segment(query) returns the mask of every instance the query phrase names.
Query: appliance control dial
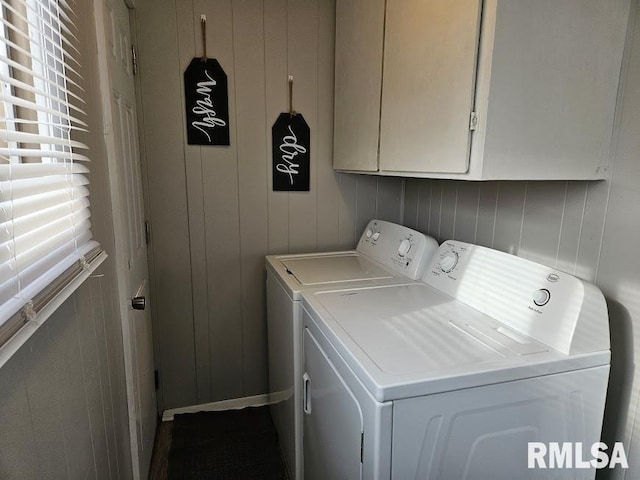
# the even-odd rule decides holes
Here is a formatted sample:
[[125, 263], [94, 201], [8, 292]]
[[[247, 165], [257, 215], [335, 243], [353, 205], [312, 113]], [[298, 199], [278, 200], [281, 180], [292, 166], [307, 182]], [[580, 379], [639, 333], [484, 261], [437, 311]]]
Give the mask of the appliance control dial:
[[373, 232], [372, 238], [375, 242], [376, 241], [380, 238], [381, 234], [380, 232], [375, 232], [374, 234]]
[[535, 305], [539, 306], [543, 306], [547, 304], [549, 302], [550, 298], [550, 291], [547, 289], [542, 289], [536, 290], [533, 294], [532, 299]]
[[459, 259], [458, 253], [452, 251], [445, 254], [441, 259], [438, 264], [438, 266], [444, 273], [448, 273], [452, 271], [458, 263]]
[[400, 243], [398, 250], [398, 255], [402, 257], [403, 257], [408, 254], [412, 246], [412, 244], [409, 239], [403, 239]]
[[373, 230], [370, 228], [367, 229], [365, 234], [367, 238], [371, 238], [371, 237], [373, 234]]

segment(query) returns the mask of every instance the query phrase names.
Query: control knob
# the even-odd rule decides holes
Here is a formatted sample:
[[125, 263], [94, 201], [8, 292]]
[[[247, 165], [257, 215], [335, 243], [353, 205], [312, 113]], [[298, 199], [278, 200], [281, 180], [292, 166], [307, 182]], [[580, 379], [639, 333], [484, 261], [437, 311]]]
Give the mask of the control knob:
[[457, 252], [449, 252], [442, 257], [438, 264], [438, 266], [444, 273], [448, 273], [452, 271], [456, 266], [458, 262], [459, 258]]
[[407, 239], [403, 239], [400, 243], [398, 250], [398, 255], [402, 257], [403, 257], [408, 254], [412, 246], [411, 242]]
[[375, 232], [374, 234], [373, 232], [372, 238], [375, 242], [376, 241], [380, 238], [381, 234], [380, 232]]
[[371, 238], [371, 237], [373, 234], [373, 230], [370, 228], [367, 229], [365, 234], [367, 238]]

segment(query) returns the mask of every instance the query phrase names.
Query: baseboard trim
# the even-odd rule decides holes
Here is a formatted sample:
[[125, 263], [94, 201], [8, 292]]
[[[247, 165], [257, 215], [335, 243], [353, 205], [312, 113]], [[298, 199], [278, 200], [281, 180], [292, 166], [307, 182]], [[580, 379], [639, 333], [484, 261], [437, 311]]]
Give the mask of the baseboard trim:
[[271, 396], [268, 394], [263, 394], [252, 396], [207, 403], [196, 405], [164, 410], [162, 417], [162, 422], [172, 421], [175, 414], [192, 413], [207, 411], [219, 411], [239, 409], [248, 407], [263, 406], [273, 403]]

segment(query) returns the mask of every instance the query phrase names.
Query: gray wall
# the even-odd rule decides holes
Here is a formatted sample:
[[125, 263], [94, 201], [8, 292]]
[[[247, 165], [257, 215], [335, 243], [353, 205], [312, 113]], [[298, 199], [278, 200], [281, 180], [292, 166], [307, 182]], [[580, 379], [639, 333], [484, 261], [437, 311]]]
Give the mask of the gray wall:
[[[440, 241], [452, 238], [488, 246], [553, 266], [593, 282], [601, 288], [607, 298], [610, 316], [612, 351], [613, 358], [603, 437], [605, 442], [623, 441], [631, 464], [626, 478], [640, 478], [640, 422], [636, 421], [640, 377], [635, 370], [635, 364], [640, 358], [640, 258], [637, 251], [640, 244], [640, 84], [640, 20], [637, 16], [638, 2], [634, 0], [618, 107], [618, 124], [616, 128], [610, 180], [598, 182], [470, 182], [407, 180], [405, 193], [404, 224], [432, 235]], [[622, 471], [615, 471], [613, 478], [625, 478]]]
[[[403, 179], [336, 174], [332, 169], [333, 83], [335, 0], [145, 0], [138, 2], [137, 24], [140, 70], [140, 112], [143, 124], [143, 145], [148, 213], [152, 228], [151, 257], [154, 323], [163, 407], [168, 408], [267, 393], [267, 365], [264, 284], [264, 258], [265, 254], [353, 248], [366, 222], [374, 216], [400, 222]], [[228, 75], [231, 136], [231, 147], [202, 147], [186, 145], [182, 74], [193, 57], [201, 55], [200, 14], [208, 15], [208, 55], [218, 59]], [[279, 113], [287, 110], [287, 74], [294, 75], [294, 108], [303, 114], [311, 129], [311, 191], [307, 193], [272, 192], [271, 184], [271, 127]]]
[[[0, 371], [0, 478], [7, 479], [83, 479], [87, 478], [122, 479], [131, 477], [130, 455], [119, 320], [115, 311], [109, 272], [104, 278], [88, 280], [72, 297], [61, 306]], [[99, 272], [107, 273], [110, 267], [103, 268]]]
[[[94, 478], [119, 480], [131, 477], [131, 465], [120, 319], [116, 307], [115, 278], [112, 259], [108, 258], [96, 273], [105, 276], [88, 279], [0, 370], [0, 479], [79, 479]], [[108, 252], [113, 252], [113, 235], [109, 213], [109, 203], [102, 121], [97, 75], [96, 48], [92, 2], [80, 0], [74, 10], [77, 14], [84, 75], [86, 82], [87, 120], [93, 133], [83, 138], [90, 148], [92, 218], [94, 235]]]

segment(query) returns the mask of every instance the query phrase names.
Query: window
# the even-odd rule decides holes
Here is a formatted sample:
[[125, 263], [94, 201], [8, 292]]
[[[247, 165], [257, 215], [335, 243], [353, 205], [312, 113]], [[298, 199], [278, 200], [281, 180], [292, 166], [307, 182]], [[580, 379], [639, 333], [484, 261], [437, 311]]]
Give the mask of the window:
[[77, 30], [74, 24], [73, 0], [0, 0], [0, 302], [0, 347], [30, 322], [39, 325], [44, 319], [40, 312], [63, 292], [68, 297], [71, 284], [77, 284], [80, 277], [85, 278], [104, 256], [91, 235], [86, 146], [77, 140], [87, 133], [84, 121], [82, 80], [78, 61]]

